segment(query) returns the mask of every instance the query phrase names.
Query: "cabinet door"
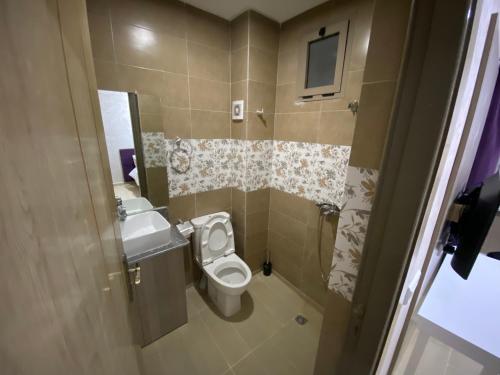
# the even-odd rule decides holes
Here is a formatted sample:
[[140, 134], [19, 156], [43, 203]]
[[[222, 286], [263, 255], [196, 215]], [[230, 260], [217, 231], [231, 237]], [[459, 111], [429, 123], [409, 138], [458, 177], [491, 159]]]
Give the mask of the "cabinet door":
[[187, 315], [185, 285], [184, 256], [183, 255], [184, 248], [180, 248], [140, 262], [140, 268], [141, 280], [140, 284], [135, 286], [135, 293], [137, 306], [141, 323], [142, 335], [142, 346], [146, 345], [187, 322]]

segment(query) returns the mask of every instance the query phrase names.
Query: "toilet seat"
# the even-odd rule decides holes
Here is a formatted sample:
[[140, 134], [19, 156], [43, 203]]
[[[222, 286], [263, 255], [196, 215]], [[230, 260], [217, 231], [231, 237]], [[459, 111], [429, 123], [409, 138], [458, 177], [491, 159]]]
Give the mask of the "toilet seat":
[[229, 219], [229, 215], [225, 213], [221, 213], [217, 214], [209, 215], [206, 222], [202, 225], [199, 243], [201, 251], [201, 264], [204, 266], [213, 262], [218, 258], [226, 256], [235, 252], [233, 231], [231, 223]]

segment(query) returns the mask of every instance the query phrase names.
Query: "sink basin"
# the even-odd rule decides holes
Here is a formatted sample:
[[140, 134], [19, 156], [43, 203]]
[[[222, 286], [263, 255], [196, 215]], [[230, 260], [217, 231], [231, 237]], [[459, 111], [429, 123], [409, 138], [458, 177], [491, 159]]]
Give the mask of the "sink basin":
[[154, 209], [151, 203], [145, 198], [141, 197], [138, 198], [135, 198], [123, 200], [123, 206], [125, 209], [128, 215], [136, 214], [137, 213], [142, 211]]
[[149, 211], [126, 217], [126, 221], [121, 221], [120, 224], [125, 255], [130, 258], [137, 255], [168, 244], [171, 240], [171, 227], [169, 222], [161, 215], [155, 211]]

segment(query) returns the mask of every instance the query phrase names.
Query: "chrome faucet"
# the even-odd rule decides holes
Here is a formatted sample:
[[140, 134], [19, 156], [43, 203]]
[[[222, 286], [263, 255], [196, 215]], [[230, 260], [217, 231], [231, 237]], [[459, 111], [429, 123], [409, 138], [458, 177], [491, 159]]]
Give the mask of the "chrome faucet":
[[124, 207], [123, 206], [123, 202], [121, 198], [115, 196], [117, 209], [118, 216], [120, 221], [125, 221], [127, 216], [127, 213]]

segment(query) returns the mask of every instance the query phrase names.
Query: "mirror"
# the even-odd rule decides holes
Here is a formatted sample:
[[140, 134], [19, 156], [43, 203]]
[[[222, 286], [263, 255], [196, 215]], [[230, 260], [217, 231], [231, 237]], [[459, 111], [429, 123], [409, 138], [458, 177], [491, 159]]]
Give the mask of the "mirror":
[[168, 184], [165, 143], [161, 106], [159, 98], [149, 95], [103, 90], [98, 90], [99, 99], [110, 168], [115, 196], [122, 199], [127, 214], [131, 214], [154, 208], [168, 206]]

